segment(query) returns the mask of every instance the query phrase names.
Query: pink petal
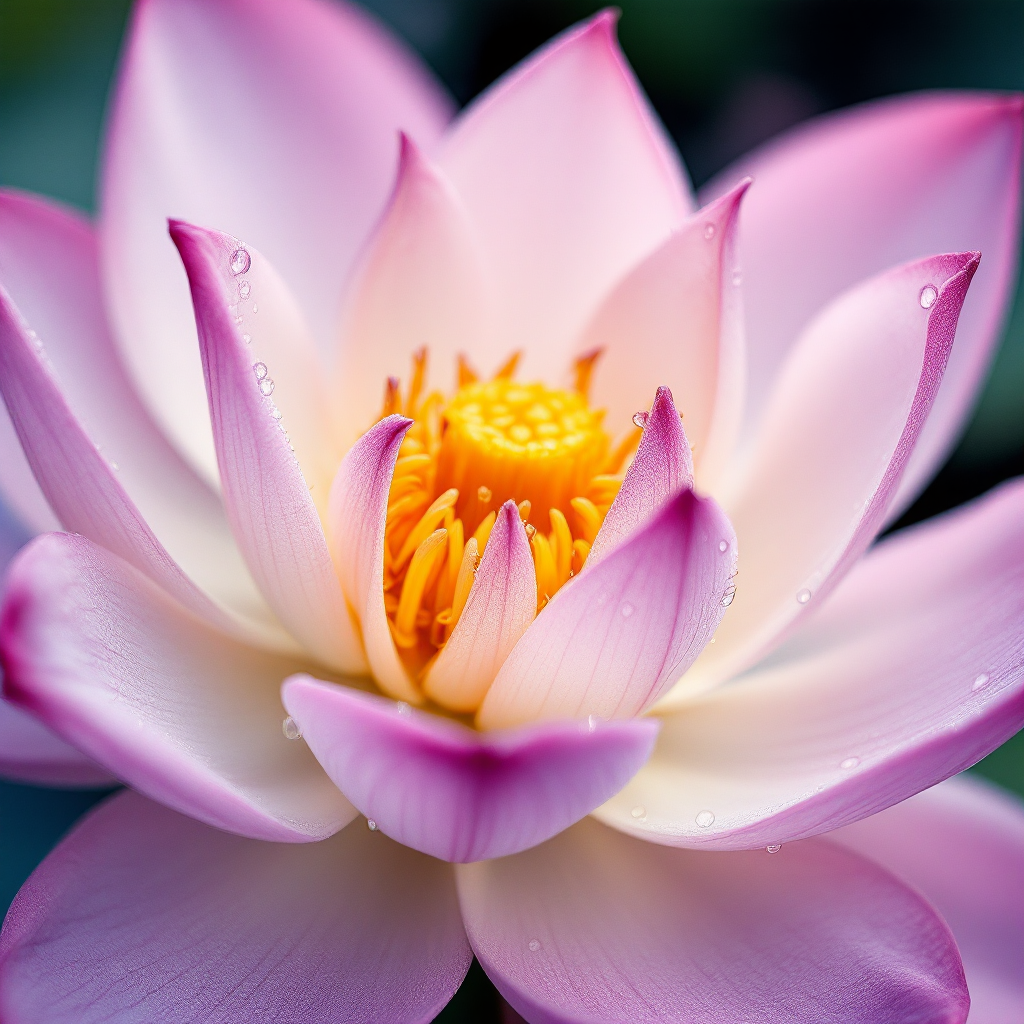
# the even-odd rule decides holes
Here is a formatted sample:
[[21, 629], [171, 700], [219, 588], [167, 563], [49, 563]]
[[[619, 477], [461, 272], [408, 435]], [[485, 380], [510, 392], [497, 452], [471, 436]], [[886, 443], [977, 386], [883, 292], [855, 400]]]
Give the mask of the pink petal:
[[541, 719], [586, 717], [627, 718], [641, 713], [671, 687], [693, 661], [718, 627], [735, 563], [735, 539], [727, 518], [713, 502], [686, 490], [677, 495], [647, 525], [556, 594], [510, 654], [487, 695], [477, 718], [483, 729], [502, 728]]
[[940, 383], [957, 324], [957, 316], [978, 261], [976, 253], [933, 257], [887, 272], [839, 298], [809, 327], [791, 354], [765, 412], [745, 470], [722, 501], [736, 529], [741, 555], [741, 578], [734, 605], [685, 687], [690, 690], [735, 675], [771, 646], [800, 615], [820, 602], [870, 543], [881, 526]]
[[136, 380], [167, 434], [215, 479], [216, 470], [188, 292], [176, 255], [165, 234], [168, 216], [219, 226], [250, 242], [268, 257], [296, 297], [324, 354], [332, 351], [337, 311], [345, 277], [386, 201], [393, 174], [399, 128], [426, 145], [436, 139], [448, 117], [449, 103], [416, 59], [356, 6], [307, 0], [147, 0], [136, 8], [116, 95], [105, 159], [102, 199], [103, 249], [115, 327]]
[[359, 622], [363, 644], [374, 680], [386, 694], [411, 703], [422, 703], [424, 697], [413, 683], [400, 659], [388, 625], [383, 595], [384, 545], [388, 496], [399, 449], [412, 421], [393, 414], [378, 422], [361, 437], [345, 456], [332, 486], [329, 503], [329, 528], [334, 559], [345, 595]]
[[[66, 528], [87, 537], [128, 561], [188, 608], [223, 630], [271, 647], [289, 646], [290, 641], [276, 623], [241, 620], [200, 590], [163, 547], [117, 479], [117, 471], [107, 462], [67, 403], [44, 350], [37, 349], [35, 340], [4, 290], [0, 286], [0, 387], [29, 462], [49, 502]], [[220, 552], [215, 548], [210, 555], [214, 560]]]
[[621, 836], [587, 820], [538, 848], [505, 859], [458, 867], [456, 875], [463, 918], [475, 954], [504, 997], [534, 1024], [645, 1024], [700, 1021], [704, 1024], [775, 1024], [959, 1022], [966, 1020], [969, 1001], [955, 944], [942, 921], [921, 897], [870, 862], [826, 842], [812, 841], [785, 849], [779, 857], [758, 853], [714, 854], [666, 849]]
[[116, 796], [86, 818], [37, 869], [14, 901], [0, 941], [0, 1014], [10, 1024], [126, 1024], [143, 1021], [201, 1021], [246, 1024], [271, 1021], [325, 1024], [348, 1021], [400, 1024], [430, 1021], [453, 995], [471, 962], [449, 867], [398, 846], [358, 822], [323, 843], [297, 847], [241, 839], [196, 823], [129, 792]]
[[606, 515], [586, 561], [585, 568], [591, 568], [624, 539], [636, 531], [681, 490], [693, 487], [693, 467], [691, 450], [670, 390], [666, 387], [658, 387], [652, 407], [644, 422], [643, 434], [635, 456], [627, 471], [621, 487]]
[[265, 642], [289, 642], [263, 602], [235, 546], [220, 500], [171, 448], [136, 397], [111, 340], [102, 303], [93, 228], [81, 216], [38, 197], [0, 192], [0, 273], [14, 303], [4, 313], [0, 383], [19, 423], [30, 461], [64, 526], [90, 537], [124, 557], [205, 615], [211, 614], [236, 633], [241, 627], [196, 591], [196, 586], [249, 622], [248, 634], [257, 629]]
[[[1024, 482], [1019, 481], [964, 509], [894, 536], [869, 552], [823, 607], [771, 659], [734, 682], [690, 702], [665, 718], [662, 734], [650, 764], [599, 813], [602, 820], [659, 842], [730, 849], [779, 843], [838, 828], [898, 802], [975, 763], [1024, 726]], [[630, 817], [637, 803], [648, 809], [642, 823]]]
[[283, 698], [288, 711], [302, 727], [303, 737], [339, 788], [381, 831], [407, 846], [448, 861], [463, 862], [502, 857], [540, 843], [579, 820], [620, 788], [649, 757], [658, 728], [656, 721], [553, 723], [505, 733], [480, 734], [455, 722], [377, 697], [298, 675], [284, 683]]
[[1024, 1012], [1024, 909], [1024, 809], [1019, 800], [964, 774], [829, 836], [887, 868], [927, 897], [951, 927], [962, 958], [971, 998], [970, 1024], [1015, 1024]]
[[64, 788], [91, 787], [115, 784], [114, 779], [98, 765], [61, 739], [32, 716], [5, 701], [0, 701], [0, 776], [6, 779], [38, 785], [50, 785]]
[[757, 182], [745, 203], [740, 244], [750, 352], [750, 402], [748, 427], [755, 428], [790, 350], [804, 325], [835, 295], [887, 267], [934, 252], [981, 251], [985, 258], [963, 310], [958, 337], [945, 379], [893, 506], [893, 514], [909, 503], [949, 452], [965, 423], [999, 337], [1015, 283], [1019, 235], [1022, 98], [980, 93], [926, 93], [880, 101], [822, 118], [772, 142], [723, 173], [703, 192], [708, 197], [724, 193], [733, 183], [749, 175]]
[[[265, 281], [271, 275], [261, 256], [242, 249], [227, 235], [172, 221], [171, 234], [180, 251], [192, 290], [225, 503], [235, 537], [252, 573], [269, 603], [290, 631], [318, 659], [342, 672], [365, 672], [366, 663], [333, 566], [317, 510], [281, 420], [275, 419], [276, 405], [267, 392], [276, 393], [275, 368], [255, 359], [227, 305], [237, 287], [230, 264], [239, 250], [260, 269], [257, 275]], [[304, 401], [315, 403], [317, 394], [303, 392], [299, 375], [286, 376], [282, 389], [294, 409]]]
[[345, 440], [355, 440], [378, 415], [386, 379], [390, 376], [404, 377], [411, 369], [413, 352], [426, 346], [432, 372], [431, 386], [450, 390], [456, 375], [457, 355], [472, 352], [474, 360], [498, 365], [509, 353], [488, 353], [490, 288], [482, 266], [479, 245], [461, 202], [447, 178], [426, 159], [410, 139], [403, 134], [397, 181], [387, 210], [376, 229], [346, 301], [337, 372], [337, 397]]
[[5, 696], [38, 717], [43, 723], [123, 781], [167, 805], [223, 829], [277, 842], [306, 842], [333, 834], [356, 814], [324, 774], [305, 745], [284, 739], [279, 682], [302, 664], [244, 647], [202, 623], [129, 565], [84, 538], [51, 533], [33, 541], [13, 563], [0, 622], [0, 653], [3, 659]]
[[645, 257], [618, 282], [587, 326], [579, 343], [579, 351], [605, 350], [594, 371], [593, 404], [608, 410], [607, 424], [619, 430], [637, 410], [645, 408], [655, 387], [668, 384], [685, 419], [687, 434], [693, 447], [702, 489], [707, 490], [731, 456], [743, 410], [745, 362], [740, 291], [735, 280], [734, 235], [738, 211], [749, 182], [742, 182], [732, 192], [690, 217], [666, 242]]
[[643, 95], [615, 40], [615, 13], [606, 11], [555, 39], [489, 89], [456, 120], [444, 139], [437, 159], [455, 185], [479, 234], [498, 286], [496, 352], [525, 348], [524, 376], [548, 379], [566, 363], [571, 345], [605, 292], [635, 263], [667, 238], [692, 208], [688, 187], [675, 151]]
[[442, 648], [424, 680], [424, 693], [448, 708], [468, 712], [476, 710], [509, 653], [535, 618], [537, 606], [537, 587], [535, 569], [529, 543], [516, 504], [509, 500], [502, 507], [491, 531], [465, 607], [446, 645]]

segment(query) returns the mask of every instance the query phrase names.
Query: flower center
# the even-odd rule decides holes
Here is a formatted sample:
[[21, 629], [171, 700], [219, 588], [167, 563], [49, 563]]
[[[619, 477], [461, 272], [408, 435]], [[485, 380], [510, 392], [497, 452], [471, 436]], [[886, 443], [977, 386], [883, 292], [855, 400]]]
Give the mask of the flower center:
[[385, 533], [385, 606], [395, 642], [413, 676], [422, 677], [460, 619], [499, 507], [511, 499], [517, 504], [529, 539], [537, 576], [538, 611], [583, 566], [604, 517], [621, 484], [625, 466], [639, 440], [640, 429], [633, 427], [615, 447], [602, 425], [603, 411], [590, 408], [586, 390], [596, 353], [577, 361], [575, 390], [552, 389], [541, 383], [520, 384], [512, 380], [518, 358], [514, 355], [491, 381], [482, 381], [460, 360], [458, 388], [450, 400], [437, 391], [425, 392], [426, 352], [416, 354], [411, 383], [404, 397], [395, 378], [388, 380], [382, 416], [400, 412], [414, 421], [401, 445], [390, 492]]
[[572, 498], [586, 494], [591, 481], [605, 469], [610, 441], [601, 424], [604, 413], [590, 409], [585, 396], [575, 392], [551, 389], [540, 383], [520, 384], [508, 379], [498, 378], [461, 387], [442, 412], [442, 437], [438, 460], [436, 486], [439, 491], [457, 487], [460, 495], [455, 510], [470, 531], [493, 509], [510, 500], [529, 503], [529, 512], [522, 517], [538, 529], [546, 529], [552, 508], [569, 518]]

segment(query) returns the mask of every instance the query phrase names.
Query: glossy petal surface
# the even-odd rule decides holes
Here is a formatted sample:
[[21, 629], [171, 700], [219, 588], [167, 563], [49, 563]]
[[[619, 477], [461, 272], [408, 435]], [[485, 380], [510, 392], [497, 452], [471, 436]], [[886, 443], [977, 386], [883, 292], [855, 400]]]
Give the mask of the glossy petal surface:
[[[652, 761], [599, 813], [605, 821], [658, 842], [721, 848], [753, 848], [831, 830], [884, 809], [975, 763], [1024, 726], [1024, 484], [1018, 481], [967, 507], [892, 536], [867, 554], [826, 604], [770, 660], [728, 685], [684, 705], [666, 718]], [[630, 817], [637, 803], [648, 808], [642, 823]]]
[[505, 661], [477, 716], [482, 728], [504, 728], [540, 719], [581, 718], [594, 714], [605, 718], [627, 718], [639, 714], [666, 692], [692, 663], [719, 625], [735, 560], [735, 540], [729, 521], [714, 503], [687, 490], [677, 495], [643, 528], [555, 594]]
[[303, 736], [330, 776], [351, 801], [384, 832], [404, 844], [449, 861], [463, 862], [504, 856], [540, 843], [583, 817], [609, 794], [617, 791], [648, 757], [659, 724], [651, 719], [616, 722], [557, 722], [504, 733], [479, 734], [457, 723], [373, 696], [298, 675], [285, 683], [284, 700], [289, 712], [302, 727]]
[[844, 575], [879, 531], [937, 392], [954, 338], [958, 315], [977, 263], [977, 253], [933, 257], [890, 271], [863, 284], [833, 302], [809, 328], [792, 352], [775, 388], [745, 469], [722, 502], [734, 525], [743, 561], [736, 599], [716, 637], [716, 646], [705, 653], [683, 690], [730, 677], [771, 647], [798, 617], [817, 605]]
[[105, 155], [101, 224], [105, 269], [117, 335], [142, 391], [168, 435], [215, 479], [216, 470], [187, 286], [165, 228], [168, 216], [214, 226], [250, 243], [268, 257], [296, 297], [323, 352], [332, 351], [337, 310], [347, 272], [386, 201], [393, 174], [400, 128], [425, 145], [436, 139], [448, 117], [448, 103], [417, 61], [354, 5], [299, 0], [148, 0], [136, 8], [122, 65]]
[[325, 842], [300, 847], [258, 842], [228, 835], [127, 792], [111, 799], [77, 827], [38, 868], [14, 902], [0, 940], [0, 1013], [12, 1024], [131, 1024], [190, 1019], [220, 1024], [374, 1022], [382, 1024], [427, 1024], [453, 994], [471, 963], [449, 867], [402, 848], [357, 822]]
[[607, 424], [613, 431], [622, 429], [637, 410], [646, 408], [657, 386], [670, 386], [678, 409], [683, 413], [687, 436], [694, 450], [701, 490], [707, 492], [730, 459], [743, 412], [745, 357], [740, 289], [734, 250], [736, 220], [747, 182], [692, 216], [652, 253], [648, 254], [615, 285], [583, 332], [579, 352], [604, 350], [595, 370], [592, 389], [594, 406], [608, 409]]
[[474, 712], [507, 656], [536, 616], [537, 586], [534, 562], [517, 506], [510, 500], [502, 507], [491, 531], [464, 609], [449, 639], [430, 668], [424, 681], [424, 691], [431, 698], [454, 710]]
[[670, 389], [658, 387], [653, 404], [644, 422], [644, 431], [635, 455], [626, 473], [621, 487], [606, 515], [588, 556], [585, 568], [592, 568], [610, 551], [640, 527], [681, 490], [693, 487], [693, 466], [691, 450]]
[[538, 848], [501, 860], [457, 868], [461, 908], [475, 954], [506, 999], [533, 1024], [650, 1024], [666, 1022], [836, 1024], [896, 1022], [963, 1023], [969, 1001], [956, 947], [945, 925], [921, 897], [869, 862], [822, 841], [802, 842], [773, 857], [763, 853], [710, 854], [661, 848], [613, 833], [589, 819]]
[[675, 152], [616, 44], [613, 13], [605, 12], [554, 40], [487, 90], [454, 121], [437, 154], [438, 163], [454, 183], [477, 230], [497, 286], [496, 352], [525, 348], [524, 377], [550, 380], [562, 370], [573, 342], [606, 290], [681, 223], [692, 207], [685, 179]]
[[425, 346], [429, 355], [428, 386], [451, 392], [459, 353], [470, 353], [475, 365], [494, 365], [508, 357], [508, 351], [491, 352], [493, 338], [488, 324], [493, 298], [477, 240], [463, 204], [447, 177], [403, 134], [397, 182], [388, 207], [369, 244], [346, 299], [336, 371], [338, 416], [345, 441], [354, 441], [379, 414], [384, 385], [389, 375], [404, 379], [411, 369], [413, 353]]
[[398, 655], [386, 616], [383, 593], [385, 531], [389, 491], [400, 446], [411, 421], [395, 414], [378, 422], [365, 433], [347, 453], [333, 483], [329, 501], [329, 532], [331, 549], [345, 595], [359, 622], [364, 649], [375, 681], [390, 696], [413, 703], [423, 702], [422, 694], [412, 682]]
[[[270, 606], [307, 651], [336, 670], [352, 673], [365, 671], [366, 663], [335, 572], [317, 510], [281, 420], [274, 417], [279, 410], [271, 396], [277, 389], [267, 364], [255, 359], [227, 305], [237, 287], [231, 265], [238, 249], [233, 238], [175, 221], [170, 228], [187, 270], [192, 291], [218, 461], [229, 519], [240, 548]], [[291, 385], [290, 403], [296, 408], [303, 400], [315, 406], [317, 393], [302, 394], [302, 379], [297, 375], [284, 382], [283, 392]], [[250, 264], [261, 268], [262, 256], [245, 252]], [[315, 476], [323, 490], [329, 477], [323, 471]]]
[[965, 308], [948, 371], [901, 488], [893, 501], [893, 513], [910, 502], [949, 452], [964, 425], [998, 339], [1014, 282], [1019, 239], [1022, 98], [966, 92], [921, 94], [887, 99], [825, 116], [774, 140], [728, 169], [704, 190], [705, 197], [719, 195], [748, 174], [757, 182], [744, 204], [739, 253], [743, 266], [750, 362], [749, 428], [754, 429], [801, 329], [833, 296], [890, 266], [935, 252], [980, 251], [985, 257]]
[[1024, 809], [1019, 800], [968, 775], [961, 775], [862, 821], [832, 833], [830, 837], [882, 865], [924, 894], [943, 916], [953, 932], [964, 966], [971, 998], [970, 1024], [1016, 1024], [1024, 1012], [1024, 923]]
[[300, 666], [294, 661], [263, 654], [232, 641], [197, 620], [126, 563], [83, 538], [51, 533], [33, 542], [13, 564], [0, 622], [5, 695], [125, 782], [149, 796], [219, 828], [277, 842], [306, 842], [333, 834], [356, 814], [327, 778], [305, 746], [284, 739], [279, 682]]

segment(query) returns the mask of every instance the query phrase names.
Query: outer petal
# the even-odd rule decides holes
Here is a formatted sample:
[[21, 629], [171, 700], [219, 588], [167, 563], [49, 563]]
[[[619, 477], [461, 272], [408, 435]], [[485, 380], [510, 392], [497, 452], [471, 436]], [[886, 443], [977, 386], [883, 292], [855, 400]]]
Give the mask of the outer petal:
[[757, 183], [744, 205], [740, 247], [750, 350], [750, 404], [747, 426], [754, 429], [800, 330], [832, 296], [889, 266], [933, 252], [978, 250], [985, 260], [964, 308], [958, 338], [944, 382], [893, 506], [893, 515], [912, 500], [956, 441], [998, 340], [1016, 277], [1019, 230], [1022, 98], [979, 93], [929, 93], [874, 102], [803, 125], [732, 166], [704, 190], [707, 197], [722, 194], [742, 177], [753, 176]]
[[337, 372], [341, 426], [346, 441], [355, 440], [377, 416], [386, 378], [404, 375], [411, 369], [413, 352], [426, 346], [434, 371], [433, 385], [448, 388], [455, 377], [458, 354], [472, 352], [474, 361], [496, 364], [509, 353], [490, 354], [491, 335], [488, 322], [492, 297], [478, 245], [462, 203], [448, 179], [422, 155], [413, 142], [403, 134], [397, 182], [388, 209], [375, 232], [347, 298]]
[[12, 1024], [136, 1024], [140, 1021], [200, 1020], [212, 1022], [300, 1021], [306, 1024], [363, 1021], [397, 1024], [430, 1021], [456, 990], [472, 960], [459, 915], [451, 869], [371, 833], [359, 822], [323, 843], [300, 847], [256, 842], [221, 833], [127, 792], [116, 796], [87, 817], [35, 871], [12, 905], [0, 942], [0, 1015]]
[[542, 842], [577, 821], [623, 785], [648, 758], [659, 726], [653, 719], [612, 722], [554, 723], [511, 732], [482, 735], [457, 723], [398, 704], [298, 675], [287, 681], [283, 690], [286, 708], [302, 727], [304, 737], [335, 783], [379, 829], [405, 845], [448, 861], [463, 862], [506, 856]]
[[[274, 648], [294, 645], [262, 604], [242, 609], [253, 614], [244, 621], [207, 597], [183, 571], [158, 540], [117, 478], [117, 470], [99, 451], [64, 398], [52, 366], [38, 337], [34, 337], [4, 290], [0, 286], [0, 388], [29, 461], [51, 505], [57, 511], [64, 526], [90, 538], [132, 564], [186, 606], [224, 630]], [[231, 549], [211, 552], [214, 567], [225, 562], [215, 556], [227, 554], [227, 564], [231, 566]], [[239, 597], [239, 588], [228, 585], [228, 592]], [[265, 610], [267, 619], [256, 618]]]
[[0, 653], [3, 659], [5, 696], [32, 712], [74, 746], [147, 795], [220, 828], [278, 842], [306, 842], [333, 834], [355, 815], [303, 745], [286, 741], [281, 730], [280, 680], [299, 666], [295, 662], [259, 653], [227, 639], [181, 609], [156, 586], [117, 557], [79, 537], [51, 533], [33, 542], [13, 564], [0, 623]]
[[[333, 566], [315, 504], [276, 407], [268, 392], [277, 390], [266, 363], [254, 359], [228, 306], [237, 288], [230, 264], [236, 251], [255, 263], [264, 281], [269, 275], [261, 257], [238, 249], [237, 243], [225, 235], [173, 221], [170, 232], [182, 255], [191, 286], [225, 501], [233, 531], [252, 572], [271, 606], [296, 638], [321, 661], [343, 672], [365, 672], [366, 663]], [[301, 391], [302, 379], [294, 373], [282, 389], [294, 409], [304, 401], [315, 404], [319, 393]], [[281, 310], [271, 301], [271, 315]]]
[[[651, 763], [599, 813], [604, 821], [658, 842], [721, 848], [750, 848], [800, 838], [848, 824], [898, 802], [975, 763], [1024, 726], [1024, 483], [1018, 482], [963, 510], [893, 536], [867, 555], [823, 608], [768, 662], [732, 683], [689, 703], [667, 718]], [[637, 804], [646, 807], [646, 819], [637, 822], [630, 813]]]
[[498, 350], [526, 349], [525, 374], [548, 379], [565, 364], [572, 343], [607, 289], [681, 223], [691, 206], [681, 166], [615, 42], [613, 13], [605, 12], [559, 37], [484, 93], [452, 124], [437, 158], [457, 188], [478, 231], [500, 289], [497, 308]]
[[859, 287], [833, 303], [808, 330], [792, 353], [766, 411], [747, 468], [723, 503], [735, 527], [742, 554], [741, 583], [734, 604], [716, 636], [716, 646], [706, 652], [682, 691], [723, 679], [746, 667], [805, 611], [817, 605], [846, 572], [879, 531], [939, 385], [954, 336], [959, 311], [978, 261], [977, 254], [934, 257], [893, 270]]
[[424, 681], [425, 694], [449, 708], [470, 712], [476, 710], [507, 656], [536, 616], [537, 588], [535, 569], [528, 541], [515, 503], [509, 500], [501, 509], [492, 529], [464, 610], [450, 638], [431, 667]]
[[375, 682], [390, 696], [413, 703], [421, 703], [424, 697], [410, 679], [399, 657], [390, 632], [383, 598], [384, 544], [388, 496], [399, 449], [411, 421], [394, 414], [380, 421], [364, 434], [348, 452], [338, 471], [330, 493], [329, 528], [334, 559], [344, 592], [359, 621], [364, 648]]
[[610, 832], [587, 820], [542, 846], [514, 857], [457, 868], [457, 880], [464, 921], [474, 952], [505, 998], [533, 1024], [651, 1024], [664, 1022], [838, 1024], [900, 1021], [948, 1024], [965, 1021], [969, 1002], [956, 947], [945, 925], [921, 897], [869, 862], [825, 842], [807, 842], [774, 857], [762, 853], [712, 854], [662, 849]]
[[591, 568], [626, 537], [633, 533], [679, 491], [693, 486], [693, 467], [691, 450], [670, 390], [666, 387], [658, 387], [653, 405], [644, 423], [644, 431], [635, 456], [628, 469], [620, 489], [606, 515], [586, 561], [585, 568]]
[[645, 408], [656, 386], [670, 385], [679, 409], [684, 413], [688, 439], [693, 446], [702, 490], [710, 488], [732, 452], [743, 411], [745, 364], [739, 282], [734, 258], [734, 238], [737, 213], [749, 182], [743, 182], [730, 193], [689, 218], [669, 239], [630, 270], [608, 295], [584, 331], [579, 351], [605, 350], [592, 380], [594, 404], [608, 409], [608, 424], [626, 424], [637, 409]]
[[1024, 935], [1024, 809], [1019, 801], [990, 786], [961, 775], [862, 821], [834, 833], [829, 837], [880, 863], [927, 896], [949, 924], [961, 955], [971, 997], [970, 1024], [1015, 1024], [1024, 1014]]
[[393, 174], [397, 132], [400, 127], [425, 144], [436, 138], [448, 116], [448, 103], [417, 62], [355, 6], [306, 0], [146, 0], [136, 8], [115, 103], [104, 168], [102, 230], [105, 262], [115, 325], [130, 366], [158, 420], [179, 445], [215, 479], [215, 465], [187, 287], [165, 229], [168, 216], [217, 225], [254, 244], [275, 265], [299, 302], [324, 353], [331, 350], [344, 277], [386, 200]]
[[658, 515], [594, 567], [558, 592], [509, 655], [478, 713], [479, 725], [490, 730], [540, 719], [583, 717], [591, 714], [609, 718], [634, 717], [655, 702], [689, 666], [713, 634], [731, 597], [727, 590], [735, 564], [735, 540], [729, 521], [715, 504], [686, 490], [670, 501]]
[[[37, 197], [0, 191], [0, 276], [27, 327], [8, 308], [5, 342], [7, 365], [21, 380], [8, 380], [4, 390], [16, 405], [30, 459], [65, 526], [107, 545], [143, 569], [171, 558], [209, 595], [247, 617], [267, 624], [271, 617], [235, 547], [219, 498], [177, 455], [154, 424], [130, 385], [111, 339], [102, 302], [94, 234], [88, 222], [78, 214]], [[4, 452], [5, 473], [19, 462], [29, 469], [17, 438], [18, 453]], [[167, 573], [180, 577], [180, 569], [151, 569], [163, 583]], [[38, 488], [34, 480], [18, 481], [18, 487]], [[42, 370], [30, 350], [44, 354]], [[60, 529], [56, 521], [43, 529]], [[125, 520], [142, 520], [137, 527]], [[10, 361], [23, 365], [18, 372]]]

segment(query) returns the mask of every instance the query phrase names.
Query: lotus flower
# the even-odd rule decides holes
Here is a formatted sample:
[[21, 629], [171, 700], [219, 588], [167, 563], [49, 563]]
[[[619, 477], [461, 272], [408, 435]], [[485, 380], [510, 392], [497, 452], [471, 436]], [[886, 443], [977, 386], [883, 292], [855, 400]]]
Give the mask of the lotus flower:
[[0, 383], [10, 416], [2, 462], [4, 495], [32, 540], [10, 565], [2, 621], [7, 773], [64, 784], [116, 778], [131, 786], [87, 818], [36, 871], [11, 908], [0, 945], [0, 1016], [12, 1024], [115, 1021], [427, 1021], [450, 999], [475, 955], [510, 1004], [529, 1021], [964, 1021], [973, 990], [973, 1021], [1006, 1021], [1020, 1014], [1024, 814], [976, 783], [937, 783], [974, 763], [1019, 729], [1024, 711], [1024, 486], [1013, 482], [968, 508], [870, 545], [918, 492], [955, 441], [989, 361], [1015, 274], [1022, 124], [1020, 99], [960, 94], [913, 95], [821, 119], [741, 162], [694, 200], [683, 169], [616, 45], [613, 16], [604, 13], [552, 42], [458, 115], [416, 62], [357, 10], [307, 0], [143, 0], [136, 9], [113, 108], [97, 227], [41, 199], [6, 192], [0, 200]]

